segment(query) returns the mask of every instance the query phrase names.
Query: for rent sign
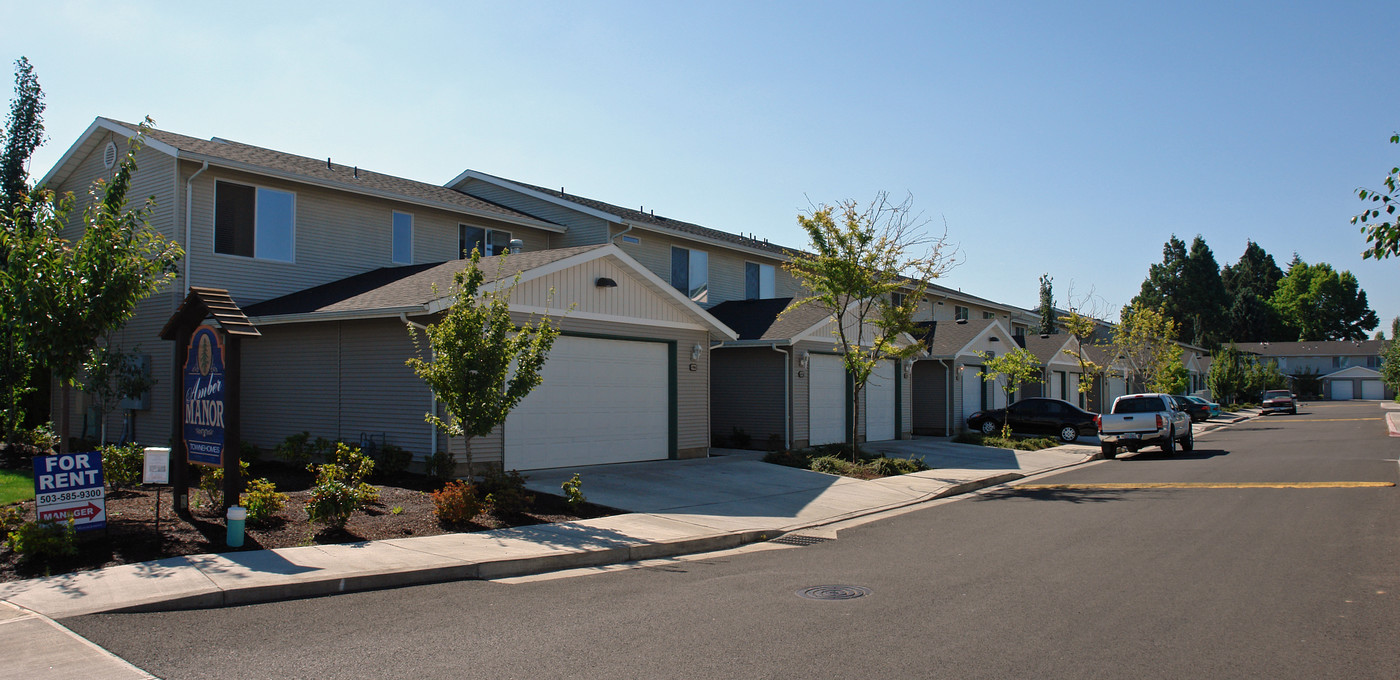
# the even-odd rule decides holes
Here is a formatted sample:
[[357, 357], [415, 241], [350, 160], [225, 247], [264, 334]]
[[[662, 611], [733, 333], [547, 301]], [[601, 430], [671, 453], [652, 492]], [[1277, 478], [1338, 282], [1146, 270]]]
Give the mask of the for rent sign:
[[189, 462], [213, 466], [222, 466], [224, 444], [225, 380], [224, 351], [216, 329], [211, 326], [201, 326], [193, 332], [187, 354], [183, 375], [183, 427]]
[[72, 516], [77, 530], [104, 528], [106, 522], [104, 485], [101, 456], [98, 452], [84, 452], [35, 457], [33, 461], [37, 516], [39, 520], [61, 520]]

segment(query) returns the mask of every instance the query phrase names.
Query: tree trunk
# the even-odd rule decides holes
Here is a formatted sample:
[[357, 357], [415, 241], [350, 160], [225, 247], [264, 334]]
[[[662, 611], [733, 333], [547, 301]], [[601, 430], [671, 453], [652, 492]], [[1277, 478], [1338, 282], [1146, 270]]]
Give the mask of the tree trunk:
[[72, 450], [69, 439], [71, 411], [70, 407], [71, 393], [71, 386], [65, 383], [60, 388], [59, 434], [59, 453], [68, 453]]

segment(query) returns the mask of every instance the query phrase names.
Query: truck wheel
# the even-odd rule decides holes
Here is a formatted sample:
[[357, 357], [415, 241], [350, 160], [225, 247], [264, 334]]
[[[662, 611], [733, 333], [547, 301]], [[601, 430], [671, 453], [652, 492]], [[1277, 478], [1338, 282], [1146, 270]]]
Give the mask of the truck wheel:
[[1167, 437], [1160, 446], [1162, 453], [1169, 457], [1174, 456], [1176, 451], [1176, 437], [1174, 429], [1170, 429]]
[[1182, 440], [1181, 447], [1183, 451], [1194, 451], [1194, 431], [1190, 429], [1185, 439]]
[[1072, 442], [1076, 441], [1079, 435], [1076, 427], [1072, 425], [1063, 425], [1058, 436], [1063, 442]]
[[1117, 445], [1108, 443], [1101, 443], [1101, 451], [1103, 459], [1115, 459]]
[[993, 422], [989, 420], [985, 420], [980, 427], [981, 432], [986, 435], [990, 435], [997, 431], [997, 425]]

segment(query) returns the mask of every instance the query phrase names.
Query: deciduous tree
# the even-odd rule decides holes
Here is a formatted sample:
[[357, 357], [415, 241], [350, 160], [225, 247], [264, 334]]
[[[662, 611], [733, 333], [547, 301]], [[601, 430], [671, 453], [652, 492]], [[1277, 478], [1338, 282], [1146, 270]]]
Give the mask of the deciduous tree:
[[[486, 276], [481, 269], [481, 253], [474, 249], [466, 268], [454, 275], [454, 282], [448, 293], [454, 300], [441, 320], [426, 327], [427, 353], [414, 326], [407, 327], [419, 355], [406, 361], [420, 379], [424, 380], [441, 401], [448, 415], [445, 419], [432, 412], [424, 418], [451, 436], [466, 437], [468, 474], [472, 474], [471, 438], [485, 435], [504, 422], [509, 414], [542, 380], [541, 373], [559, 330], [548, 316], [517, 325], [510, 317], [509, 300], [519, 280], [518, 272], [509, 286], [492, 290], [483, 289]], [[497, 257], [495, 266], [508, 272], [509, 255]]]
[[[914, 334], [913, 317], [931, 282], [956, 264], [956, 247], [949, 243], [946, 232], [935, 236], [926, 231], [928, 220], [913, 211], [912, 196], [897, 204], [883, 191], [866, 207], [851, 199], [834, 205], [821, 204], [798, 216], [798, 223], [808, 235], [810, 252], [796, 253], [785, 267], [809, 293], [796, 303], [818, 305], [837, 319], [835, 345], [853, 385], [851, 406], [853, 415], [846, 439], [853, 458], [856, 454], [856, 425], [859, 421], [859, 398], [880, 360], [907, 358], [920, 350], [919, 344], [905, 342], [901, 336]], [[895, 304], [891, 295], [903, 293], [902, 302]]]
[[[1363, 259], [1372, 258], [1380, 259], [1395, 255], [1400, 255], [1400, 219], [1396, 219], [1397, 203], [1400, 203], [1400, 167], [1392, 167], [1383, 181], [1384, 190], [1357, 189], [1356, 193], [1361, 200], [1370, 204], [1365, 210], [1351, 218], [1351, 224], [1360, 226], [1361, 232], [1366, 235], [1367, 247], [1362, 253]], [[1393, 144], [1400, 144], [1400, 134], [1393, 134], [1389, 141]]]
[[1367, 332], [1377, 327], [1379, 322], [1375, 312], [1369, 308], [1365, 292], [1361, 290], [1355, 277], [1348, 271], [1337, 272], [1328, 264], [1309, 265], [1296, 256], [1269, 302], [1288, 328], [1290, 339], [1301, 341], [1340, 340], [1363, 340], [1367, 338]]
[[1173, 357], [1180, 358], [1181, 349], [1173, 339], [1177, 334], [1176, 324], [1160, 309], [1137, 303], [1127, 309], [1114, 332], [1113, 347], [1128, 362], [1130, 371], [1142, 385], [1159, 386], [1161, 376], [1169, 367]]
[[[1006, 396], [1006, 404], [1010, 404], [1016, 391], [1022, 383], [1042, 383], [1041, 363], [1032, 353], [1023, 348], [1018, 348], [994, 357], [986, 353], [977, 353], [983, 360], [983, 369], [978, 375], [986, 382], [992, 382], [1004, 376], [1005, 380], [1000, 385]], [[1003, 421], [1002, 438], [1009, 438], [1011, 431], [1009, 417]]]

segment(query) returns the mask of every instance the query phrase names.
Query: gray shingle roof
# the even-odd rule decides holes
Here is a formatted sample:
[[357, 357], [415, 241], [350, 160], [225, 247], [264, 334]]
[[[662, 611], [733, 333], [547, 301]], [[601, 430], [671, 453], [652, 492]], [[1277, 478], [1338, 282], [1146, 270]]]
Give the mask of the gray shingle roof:
[[1342, 356], [1364, 356], [1379, 355], [1385, 348], [1389, 341], [1377, 340], [1366, 340], [1362, 341], [1313, 341], [1291, 342], [1236, 343], [1236, 347], [1241, 351], [1269, 357], [1319, 357]]
[[[449, 294], [455, 274], [465, 269], [469, 260], [462, 259], [445, 262], [381, 268], [252, 305], [245, 310], [247, 316], [262, 318], [290, 315], [315, 314], [349, 314], [382, 311], [419, 309]], [[482, 258], [480, 265], [488, 283], [513, 276], [516, 272], [529, 270], [605, 246], [591, 245], [568, 248], [525, 252], [511, 255]]]
[[[399, 196], [413, 202], [425, 201], [463, 209], [470, 212], [498, 216], [515, 220], [526, 220], [549, 223], [543, 219], [441, 186], [331, 163], [328, 168], [327, 160], [310, 158], [227, 140], [204, 140], [158, 129], [147, 131], [147, 137], [174, 147], [181, 151], [298, 176], [319, 182], [354, 186], [370, 191]], [[135, 132], [139, 129], [137, 125], [111, 119], [104, 119]]]
[[[932, 358], [949, 358], [954, 356], [971, 342], [984, 330], [997, 321], [993, 319], [977, 319], [959, 323], [955, 321], [929, 322], [921, 325], [929, 329], [923, 338]], [[1008, 350], [1016, 345], [1009, 338], [1000, 338], [1007, 343]]]
[[1036, 335], [1028, 335], [1021, 338], [1020, 344], [1043, 364], [1047, 364], [1058, 356], [1065, 343], [1069, 341], [1071, 336], [1063, 334], [1052, 334], [1046, 338]]
[[804, 332], [832, 318], [830, 312], [819, 304], [786, 298], [776, 298], [761, 300], [728, 301], [710, 308], [709, 312], [740, 335], [740, 340], [770, 340], [779, 341], [790, 340]]

